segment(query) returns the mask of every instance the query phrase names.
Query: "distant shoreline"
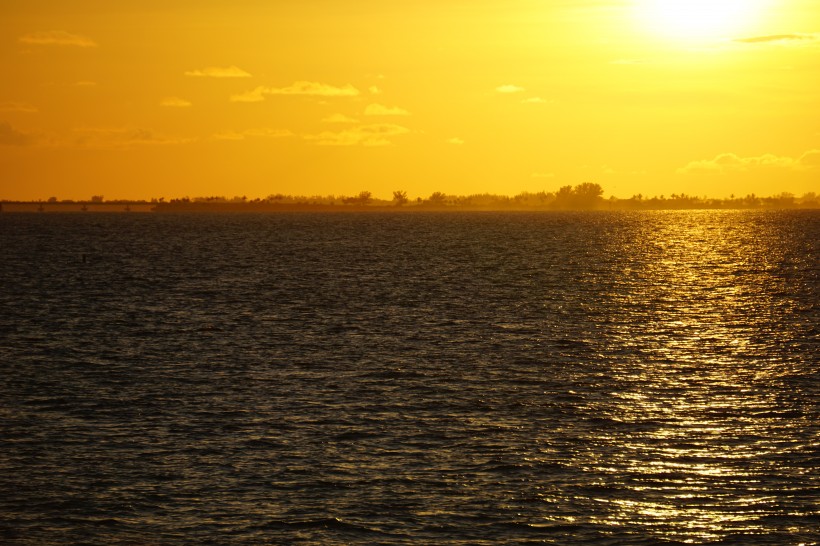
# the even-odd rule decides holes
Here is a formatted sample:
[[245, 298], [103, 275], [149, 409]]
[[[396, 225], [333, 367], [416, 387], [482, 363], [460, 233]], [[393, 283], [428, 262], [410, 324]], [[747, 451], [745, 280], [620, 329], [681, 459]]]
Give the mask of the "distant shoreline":
[[656, 210], [820, 210], [820, 203], [802, 203], [762, 202], [746, 204], [721, 200], [706, 200], [688, 203], [666, 203], [643, 200], [620, 199], [616, 200], [605, 200], [592, 206], [582, 207], [527, 206], [514, 203], [480, 205], [415, 203], [400, 205], [387, 205], [287, 203], [253, 202], [237, 203], [181, 202], [150, 203], [141, 201], [129, 202], [121, 201], [97, 203], [74, 202], [70, 203], [52, 203], [33, 201], [0, 201], [0, 213], [194, 213], [266, 213], [289, 212], [331, 212], [335, 213], [362, 212], [382, 213], [389, 212], [411, 213], [416, 212], [478, 212], [482, 211], [495, 212], [623, 211]]
[[466, 195], [454, 195], [436, 192], [425, 198], [409, 199], [406, 190], [394, 190], [392, 201], [374, 197], [370, 191], [363, 191], [355, 196], [332, 195], [322, 196], [272, 194], [265, 198], [236, 197], [229, 199], [224, 196], [174, 198], [167, 200], [163, 197], [148, 200], [106, 199], [101, 195], [95, 195], [89, 200], [62, 200], [52, 197], [47, 200], [27, 201], [0, 200], [0, 210], [12, 212], [169, 212], [191, 213], [212, 212], [250, 213], [271, 212], [405, 212], [428, 211], [495, 211], [644, 210], [667, 210], [820, 209], [820, 198], [813, 191], [798, 198], [787, 191], [774, 196], [762, 197], [754, 194], [720, 199], [673, 193], [669, 196], [649, 197], [637, 194], [627, 199], [614, 197], [604, 198], [604, 189], [597, 183], [585, 182], [575, 186], [565, 185], [555, 191], [523, 192], [513, 196], [486, 193]]
[[29, 213], [46, 212], [75, 212], [79, 213], [116, 212], [137, 212], [141, 213], [152, 212], [155, 204], [142, 202], [127, 202], [93, 203], [80, 202], [68, 203], [57, 203], [22, 201], [0, 201], [1, 212], [25, 212]]

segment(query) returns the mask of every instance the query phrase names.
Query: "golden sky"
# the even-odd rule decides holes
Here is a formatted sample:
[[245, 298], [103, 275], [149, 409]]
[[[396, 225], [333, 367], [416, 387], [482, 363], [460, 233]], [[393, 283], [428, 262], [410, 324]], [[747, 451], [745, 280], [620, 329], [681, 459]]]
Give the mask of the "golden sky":
[[413, 198], [437, 191], [456, 194], [537, 192], [588, 181], [602, 184], [607, 196], [691, 194], [712, 196], [820, 192], [820, 3], [816, 0], [418, 0], [409, 3], [368, 0], [74, 0], [3, 0], [0, 31], [0, 199], [86, 199], [97, 193], [109, 199], [221, 195], [356, 194], [364, 189], [383, 199], [402, 188]]

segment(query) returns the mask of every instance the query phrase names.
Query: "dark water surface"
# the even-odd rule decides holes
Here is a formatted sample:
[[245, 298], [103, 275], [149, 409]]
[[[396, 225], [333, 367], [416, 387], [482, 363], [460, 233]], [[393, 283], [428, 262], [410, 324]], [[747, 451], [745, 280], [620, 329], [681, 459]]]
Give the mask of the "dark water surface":
[[820, 220], [818, 212], [648, 212], [644, 213], [283, 214], [257, 215], [1, 214], [0, 230], [0, 542], [11, 544], [649, 544], [668, 543], [814, 545], [820, 541]]

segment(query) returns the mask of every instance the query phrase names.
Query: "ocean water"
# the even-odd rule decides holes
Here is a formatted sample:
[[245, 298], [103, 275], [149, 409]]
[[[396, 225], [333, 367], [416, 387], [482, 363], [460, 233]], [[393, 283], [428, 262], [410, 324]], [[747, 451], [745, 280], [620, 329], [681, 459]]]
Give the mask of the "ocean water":
[[627, 213], [101, 214], [0, 214], [0, 541], [4, 544], [741, 544], [806, 545], [820, 542], [820, 216], [819, 212], [692, 211]]

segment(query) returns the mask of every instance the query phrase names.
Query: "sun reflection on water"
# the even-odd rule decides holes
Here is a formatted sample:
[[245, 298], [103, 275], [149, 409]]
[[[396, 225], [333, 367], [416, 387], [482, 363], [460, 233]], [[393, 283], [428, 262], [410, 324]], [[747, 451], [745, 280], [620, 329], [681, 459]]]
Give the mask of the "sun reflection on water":
[[[630, 314], [599, 321], [617, 378], [607, 399], [591, 396], [585, 409], [608, 421], [578, 432], [590, 445], [575, 454], [576, 463], [585, 474], [597, 476], [605, 495], [590, 498], [604, 510], [596, 523], [636, 527], [659, 538], [704, 543], [732, 535], [761, 533], [768, 517], [780, 517], [788, 507], [775, 503], [771, 488], [797, 487], [801, 470], [782, 466], [790, 451], [808, 449], [800, 431], [810, 430], [809, 416], [795, 399], [788, 399], [789, 388], [783, 383], [794, 367], [805, 363], [773, 362], [760, 356], [769, 343], [791, 343], [800, 332], [783, 328], [795, 304], [777, 297], [778, 285], [789, 281], [782, 268], [790, 259], [777, 244], [781, 233], [741, 230], [719, 214], [689, 214], [670, 221], [659, 214], [658, 221], [642, 227], [642, 231], [614, 237], [624, 272], [619, 285], [609, 287], [606, 297], [618, 308], [630, 308]], [[744, 245], [746, 238], [769, 239], [766, 245]], [[641, 359], [620, 356], [637, 351]], [[755, 254], [746, 254], [748, 248], [759, 249]]]

